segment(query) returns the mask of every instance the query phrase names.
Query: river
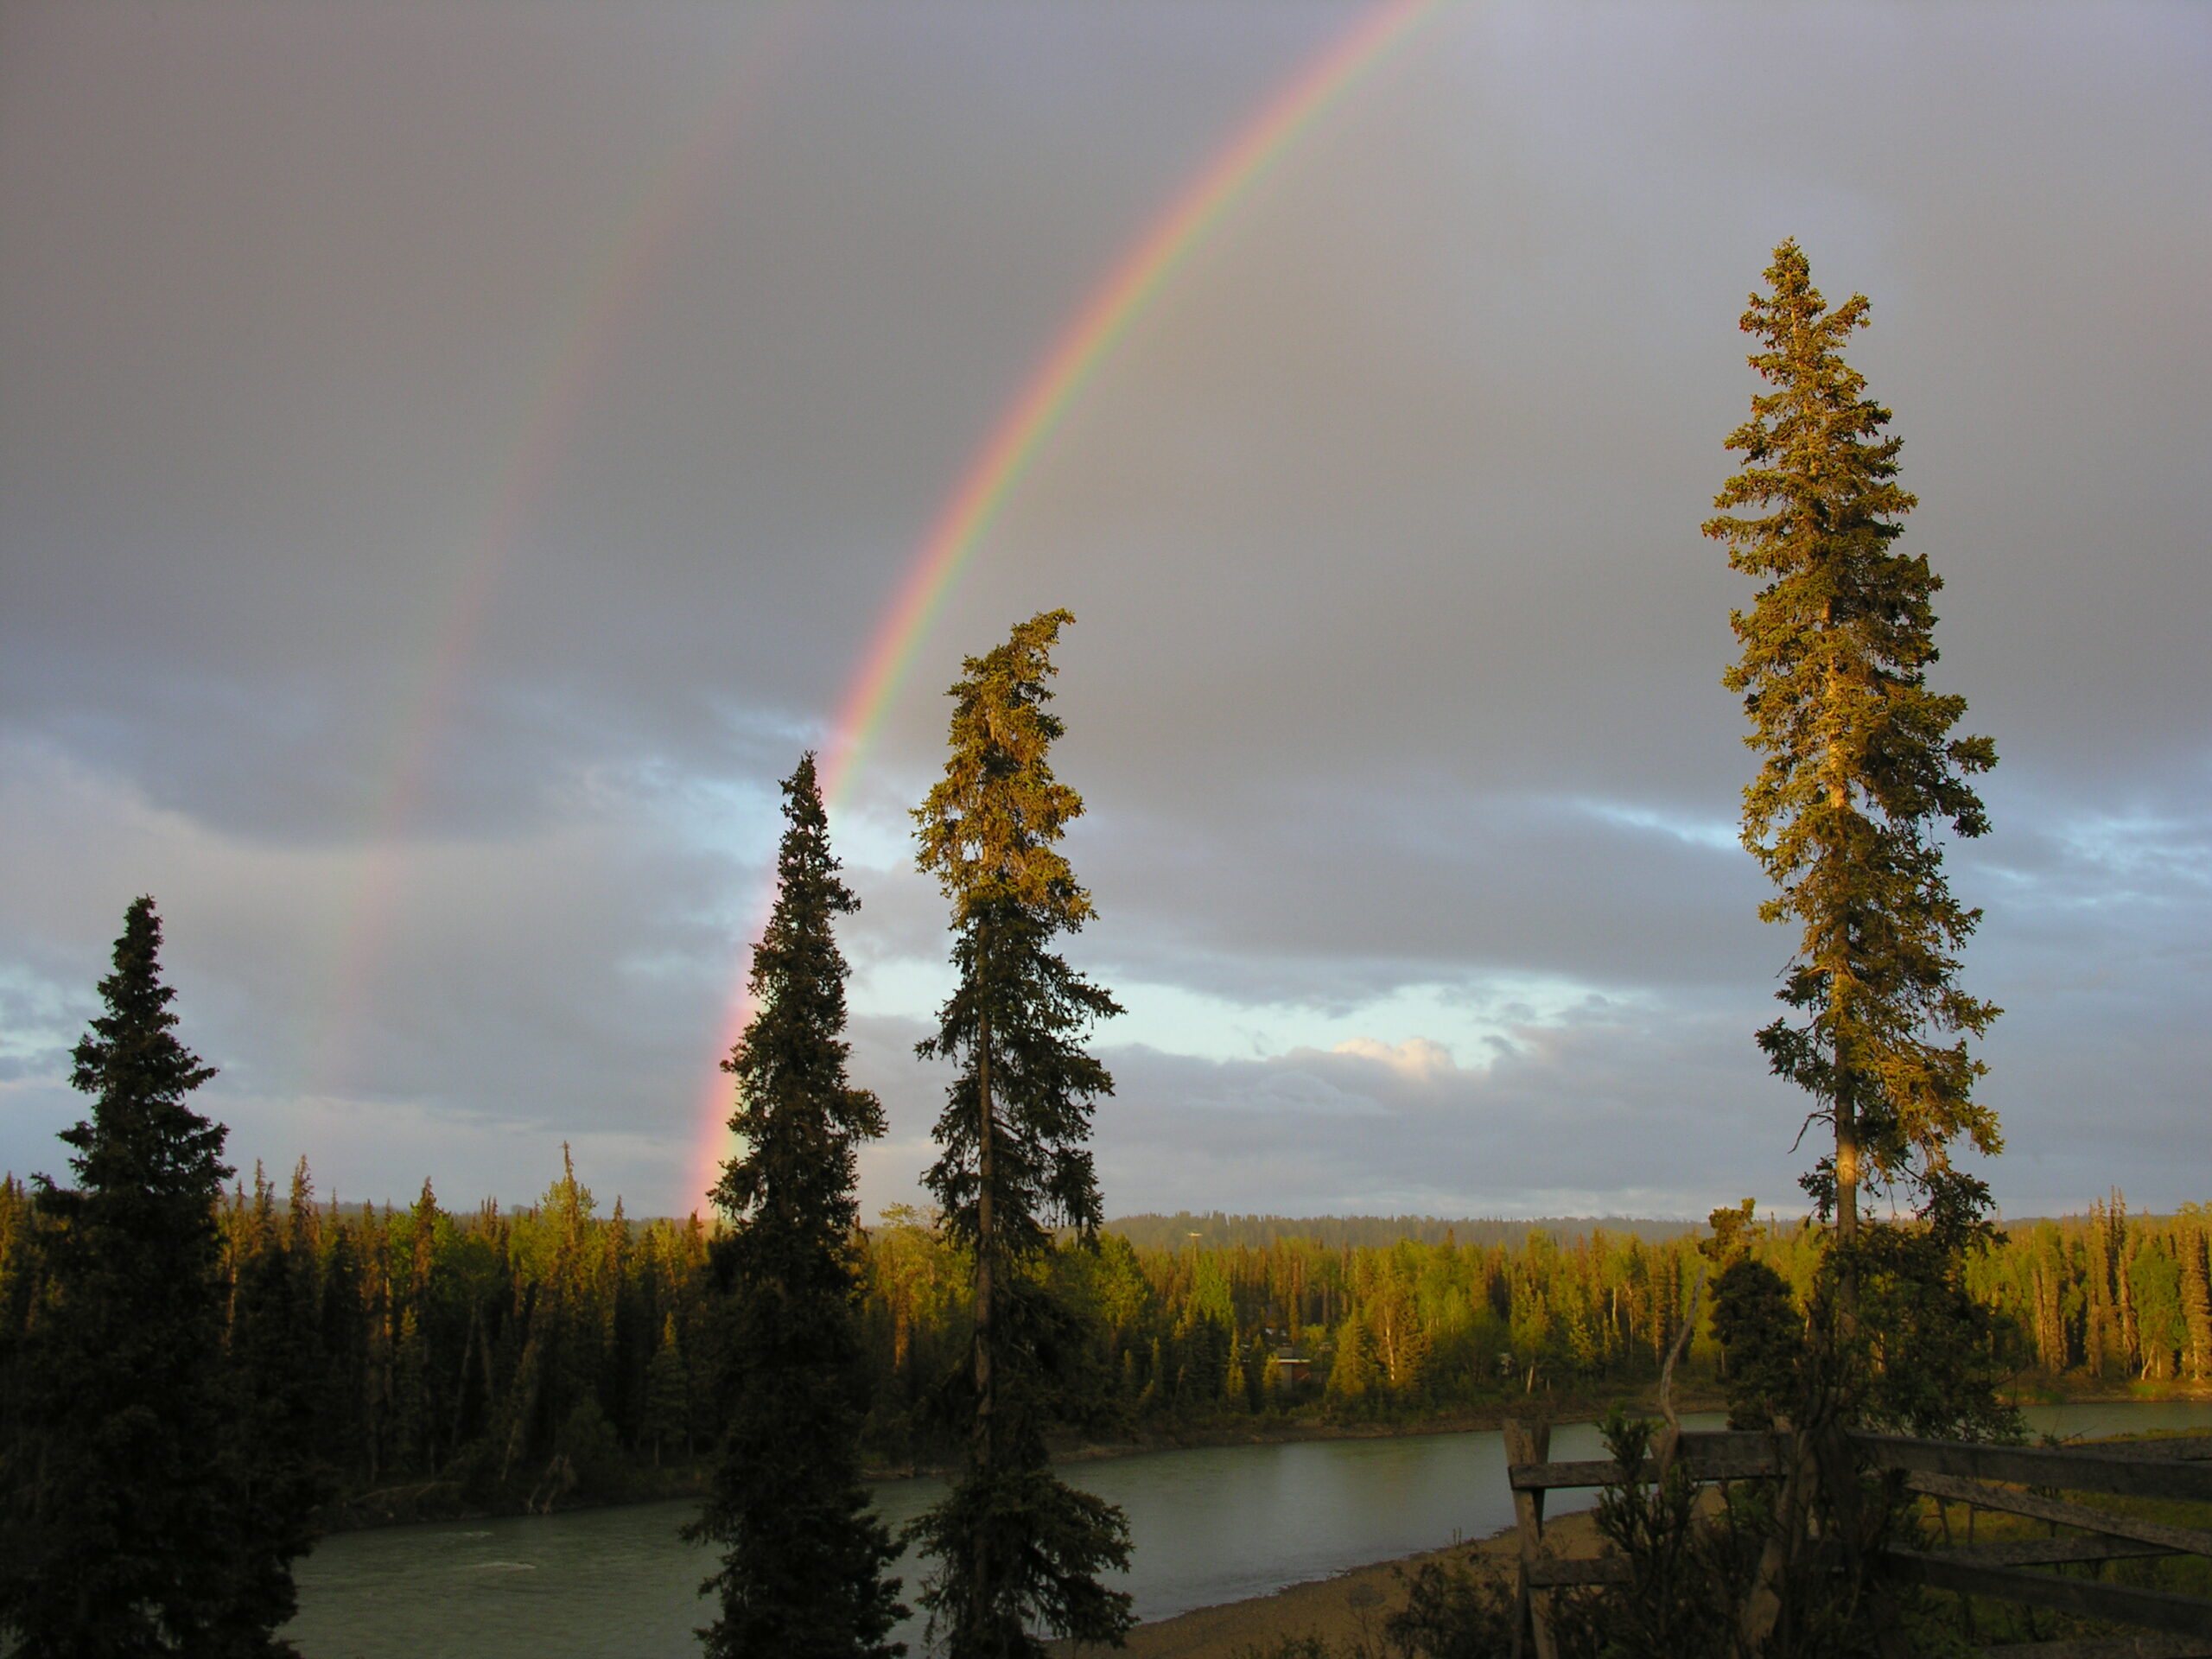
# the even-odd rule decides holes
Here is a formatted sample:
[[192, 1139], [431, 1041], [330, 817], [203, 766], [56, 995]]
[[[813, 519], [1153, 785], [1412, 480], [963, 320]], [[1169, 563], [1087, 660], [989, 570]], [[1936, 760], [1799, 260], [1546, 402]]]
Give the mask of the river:
[[[336, 1535], [298, 1566], [301, 1613], [283, 1632], [310, 1659], [680, 1659], [700, 1651], [692, 1630], [708, 1614], [696, 1593], [709, 1557], [675, 1535], [697, 1507], [689, 1500], [458, 1524], [428, 1524]], [[1484, 1432], [1159, 1452], [1067, 1466], [1062, 1477], [1124, 1509], [1134, 1542], [1132, 1569], [1124, 1582], [1141, 1619], [1157, 1619], [1494, 1532], [1511, 1522], [1501, 1435]], [[2212, 1402], [2107, 1403], [2029, 1408], [2031, 1427], [2068, 1436], [2212, 1426]], [[942, 1480], [919, 1478], [877, 1484], [878, 1511], [895, 1528], [943, 1496]], [[1595, 1427], [1579, 1424], [1554, 1431], [1554, 1458], [1603, 1456]], [[1591, 1495], [1557, 1493], [1554, 1511], [1586, 1505]], [[1720, 1427], [1719, 1415], [1685, 1417], [1686, 1427]], [[920, 1653], [918, 1620], [901, 1634]], [[902, 1560], [911, 1592], [918, 1568]]]

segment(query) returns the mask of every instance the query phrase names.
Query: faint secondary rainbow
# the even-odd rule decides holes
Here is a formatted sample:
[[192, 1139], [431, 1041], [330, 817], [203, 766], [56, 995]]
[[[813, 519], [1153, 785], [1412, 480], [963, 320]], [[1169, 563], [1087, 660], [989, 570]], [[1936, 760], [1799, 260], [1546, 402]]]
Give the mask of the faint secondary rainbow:
[[[823, 760], [824, 800], [833, 807], [843, 800], [947, 595], [1043, 445], [1115, 347], [1212, 230], [1318, 119], [1379, 65], [1447, 0], [1379, 0], [1281, 85], [1124, 251], [1065, 326], [973, 455], [924, 538], [841, 703]], [[709, 1192], [734, 1140], [727, 1127], [731, 1096], [718, 1071], [702, 1106], [693, 1192]], [[729, 1052], [750, 1014], [746, 991], [753, 938], [765, 924], [771, 893], [760, 905], [723, 1024], [718, 1054]]]
[[809, 0], [790, 0], [746, 32], [734, 48], [729, 71], [628, 206], [552, 340], [472, 536], [463, 544], [434, 630], [402, 681], [408, 688], [384, 747], [372, 799], [375, 831], [345, 905], [337, 948], [307, 1046], [307, 1092], [320, 1093], [344, 1086], [403, 887], [402, 841], [423, 806], [433, 770], [502, 575], [584, 422], [590, 392], [620, 342], [624, 321], [635, 315], [678, 244], [688, 213], [722, 164], [767, 84], [796, 51], [805, 23], [819, 9]]

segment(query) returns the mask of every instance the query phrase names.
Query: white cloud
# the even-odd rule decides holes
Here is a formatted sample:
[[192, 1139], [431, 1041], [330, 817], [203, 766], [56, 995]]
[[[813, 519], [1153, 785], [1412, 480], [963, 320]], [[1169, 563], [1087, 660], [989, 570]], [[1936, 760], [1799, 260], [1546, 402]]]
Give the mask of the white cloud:
[[1332, 1052], [1371, 1060], [1411, 1079], [1428, 1081], [1459, 1071], [1451, 1051], [1443, 1046], [1421, 1037], [1410, 1038], [1393, 1046], [1366, 1037], [1355, 1037], [1336, 1044]]

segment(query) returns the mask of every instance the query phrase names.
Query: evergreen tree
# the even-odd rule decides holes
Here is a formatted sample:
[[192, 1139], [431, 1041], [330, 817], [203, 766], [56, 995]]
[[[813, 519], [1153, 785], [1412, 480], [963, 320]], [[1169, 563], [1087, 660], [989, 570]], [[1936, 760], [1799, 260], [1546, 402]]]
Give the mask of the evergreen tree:
[[688, 1445], [690, 1381], [672, 1312], [664, 1319], [661, 1343], [647, 1365], [645, 1409], [645, 1437], [651, 1442], [655, 1466], [660, 1464], [664, 1446], [671, 1443], [681, 1448]]
[[0, 1624], [38, 1656], [250, 1655], [291, 1651], [270, 1635], [295, 1610], [289, 1562], [309, 1541], [296, 1487], [270, 1475], [261, 1450], [240, 1432], [238, 1392], [226, 1370], [219, 1202], [230, 1168], [221, 1161], [226, 1128], [190, 1109], [186, 1098], [213, 1074], [174, 1036], [173, 992], [159, 977], [160, 923], [149, 898], [132, 903], [100, 994], [105, 1008], [73, 1052], [73, 1086], [95, 1098], [91, 1117], [62, 1132], [78, 1185], [68, 1191], [36, 1178], [46, 1268], [43, 1302], [20, 1358], [20, 1417], [0, 1455]]
[[955, 703], [945, 773], [917, 811], [919, 868], [936, 874], [951, 905], [957, 987], [940, 1011], [939, 1032], [918, 1050], [957, 1065], [936, 1132], [942, 1154], [925, 1176], [951, 1236], [972, 1255], [975, 1289], [968, 1443], [963, 1467], [949, 1497], [909, 1530], [940, 1565], [921, 1599], [953, 1659], [1011, 1659], [1045, 1652], [1032, 1629], [1118, 1645], [1133, 1623], [1128, 1596], [1098, 1584], [1101, 1568], [1127, 1567], [1127, 1527], [1120, 1510], [1058, 1482], [1050, 1471], [1043, 1427], [1081, 1343], [1073, 1314], [1052, 1293], [1043, 1271], [1056, 1223], [1092, 1238], [1102, 1216], [1087, 1136], [1093, 1099], [1111, 1091], [1111, 1077], [1080, 1042], [1094, 1020], [1120, 1012], [1113, 999], [1047, 947], [1092, 915], [1090, 899], [1055, 846], [1083, 802], [1052, 774], [1047, 756], [1063, 723], [1048, 711], [1051, 647], [1072, 617], [1062, 609], [1017, 624], [1005, 645], [964, 663], [965, 677], [950, 690]]
[[1811, 283], [1805, 254], [1784, 241], [1740, 323], [1764, 346], [1748, 360], [1772, 390], [1753, 398], [1751, 417], [1726, 440], [1745, 461], [1719, 493], [1705, 533], [1729, 545], [1731, 567], [1761, 582], [1752, 607], [1731, 618], [1744, 653], [1723, 683], [1742, 694], [1761, 768], [1745, 792], [1743, 839], [1779, 890], [1762, 908], [1763, 919], [1796, 923], [1799, 945], [1778, 996], [1793, 1010], [1758, 1033], [1773, 1071], [1806, 1090], [1834, 1132], [1834, 1149], [1805, 1182], [1847, 1243], [1858, 1232], [1859, 1189], [1907, 1185], [1927, 1204], [1986, 1209], [1986, 1187], [1951, 1170], [1950, 1150], [1961, 1138], [1986, 1154], [2001, 1149], [1997, 1115], [1972, 1095], [1986, 1068], [1967, 1049], [1999, 1011], [1957, 988], [1957, 955], [1980, 917], [1951, 897], [1935, 826], [1971, 838], [1986, 830], [1984, 808], [1967, 779], [1996, 762], [1989, 739], [1951, 736], [1966, 702], [1928, 689], [1938, 579], [1925, 559], [1895, 548], [1914, 498], [1897, 484], [1901, 440], [1883, 435], [1891, 412], [1870, 399], [1840, 347], [1868, 316], [1862, 295], [1831, 310]]
[[[315, 1543], [314, 1516], [336, 1489], [316, 1442], [316, 1392], [324, 1363], [317, 1344], [311, 1259], [302, 1259], [275, 1223], [272, 1192], [257, 1166], [252, 1209], [234, 1244], [235, 1262], [230, 1284], [226, 1409], [242, 1604], [263, 1607], [276, 1618], [289, 1618], [295, 1605], [289, 1563]], [[295, 1193], [301, 1192], [304, 1173], [295, 1179]]]
[[[1868, 315], [1863, 295], [1830, 310], [1795, 242], [1783, 243], [1740, 323], [1764, 345], [1748, 360], [1770, 387], [1726, 443], [1745, 457], [1704, 531], [1729, 546], [1731, 567], [1760, 581], [1752, 607], [1731, 616], [1743, 652], [1723, 682], [1742, 694], [1761, 768], [1744, 792], [1742, 837], [1777, 887], [1761, 918], [1797, 925], [1797, 949], [1777, 995], [1792, 1011], [1758, 1033], [1771, 1069], [1808, 1092], [1834, 1141], [1802, 1183], [1834, 1227], [1800, 1319], [1772, 1272], [1741, 1260], [1724, 1266], [1713, 1317], [1736, 1382], [1733, 1420], [1756, 1421], [1780, 1412], [1816, 1447], [1821, 1476], [1768, 1550], [1744, 1616], [1746, 1643], [1795, 1650], [1813, 1630], [1849, 1630], [1850, 1650], [1901, 1650], [1894, 1603], [1873, 1572], [1875, 1541], [1909, 1515], [1911, 1501], [1886, 1488], [1872, 1504], [1850, 1465], [1847, 1425], [1965, 1438], [2016, 1438], [2018, 1414], [1999, 1399], [1999, 1328], [1966, 1292], [1967, 1256], [1995, 1243], [1986, 1184], [1952, 1167], [1959, 1141], [1992, 1155], [2002, 1148], [1996, 1114], [1973, 1095], [1986, 1068], [1968, 1049], [1999, 1012], [1957, 987], [1958, 956], [1980, 918], [1951, 896], [1938, 831], [1977, 837], [1988, 824], [1970, 779], [1997, 760], [1989, 739], [1952, 735], [1967, 703], [1929, 689], [1937, 576], [1896, 546], [1915, 499], [1897, 482], [1902, 440], [1884, 434], [1891, 417], [1840, 353]], [[1920, 1224], [1861, 1227], [1859, 1194], [1904, 1187], [1917, 1202]]]
[[[713, 1198], [733, 1224], [713, 1257], [722, 1303], [724, 1367], [719, 1459], [707, 1509], [686, 1535], [726, 1546], [720, 1569], [702, 1588], [721, 1597], [721, 1618], [701, 1632], [709, 1655], [826, 1659], [903, 1653], [885, 1637], [905, 1611], [883, 1570], [897, 1548], [870, 1510], [857, 1465], [861, 1421], [855, 1146], [885, 1129], [876, 1096], [848, 1084], [844, 960], [833, 938], [833, 920], [858, 908], [836, 872], [810, 752], [784, 785], [786, 828], [779, 853], [779, 893], [747, 981], [756, 1012], [723, 1067], [737, 1078], [737, 1107], [729, 1124], [745, 1147], [726, 1166]], [[672, 1325], [664, 1352], [676, 1357]]]

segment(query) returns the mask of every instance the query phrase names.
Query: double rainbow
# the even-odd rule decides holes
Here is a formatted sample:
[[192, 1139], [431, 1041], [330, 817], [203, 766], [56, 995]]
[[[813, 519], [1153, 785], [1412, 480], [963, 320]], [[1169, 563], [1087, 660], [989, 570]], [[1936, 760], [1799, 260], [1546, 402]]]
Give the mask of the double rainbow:
[[[810, 0], [785, 0], [738, 40], [729, 73], [672, 156], [637, 198], [550, 353], [473, 537], [456, 563], [440, 626], [407, 678], [413, 688], [378, 771], [378, 830], [349, 898], [316, 1027], [308, 1038], [308, 1093], [340, 1084], [366, 1009], [401, 883], [400, 844], [426, 793], [431, 766], [505, 568], [583, 420], [590, 390], [620, 340], [620, 327], [677, 244], [686, 216], [819, 10]], [[1154, 299], [1231, 209], [1317, 120], [1445, 4], [1446, 0], [1376, 0], [1274, 92], [1128, 247], [1056, 338], [964, 469], [921, 543], [842, 702], [824, 748], [823, 794], [833, 806], [842, 802], [946, 597], [1060, 419]], [[728, 1148], [729, 1090], [718, 1070], [702, 1097], [690, 1191], [706, 1194]], [[716, 1056], [734, 1044], [748, 1014], [741, 966], [726, 1007]]]
[[[1308, 129], [1443, 5], [1445, 0], [1379, 0], [1279, 88], [1179, 192], [1119, 258], [1068, 323], [1002, 414], [949, 495], [915, 556], [838, 710], [822, 772], [825, 799], [832, 807], [842, 801], [939, 610], [1005, 504], [1063, 416], [1142, 313], [1211, 232]], [[732, 1101], [718, 1071], [702, 1099], [690, 1192], [707, 1193], [734, 1141], [726, 1123]], [[741, 968], [724, 1018], [717, 1053], [728, 1052], [749, 1015]]]

